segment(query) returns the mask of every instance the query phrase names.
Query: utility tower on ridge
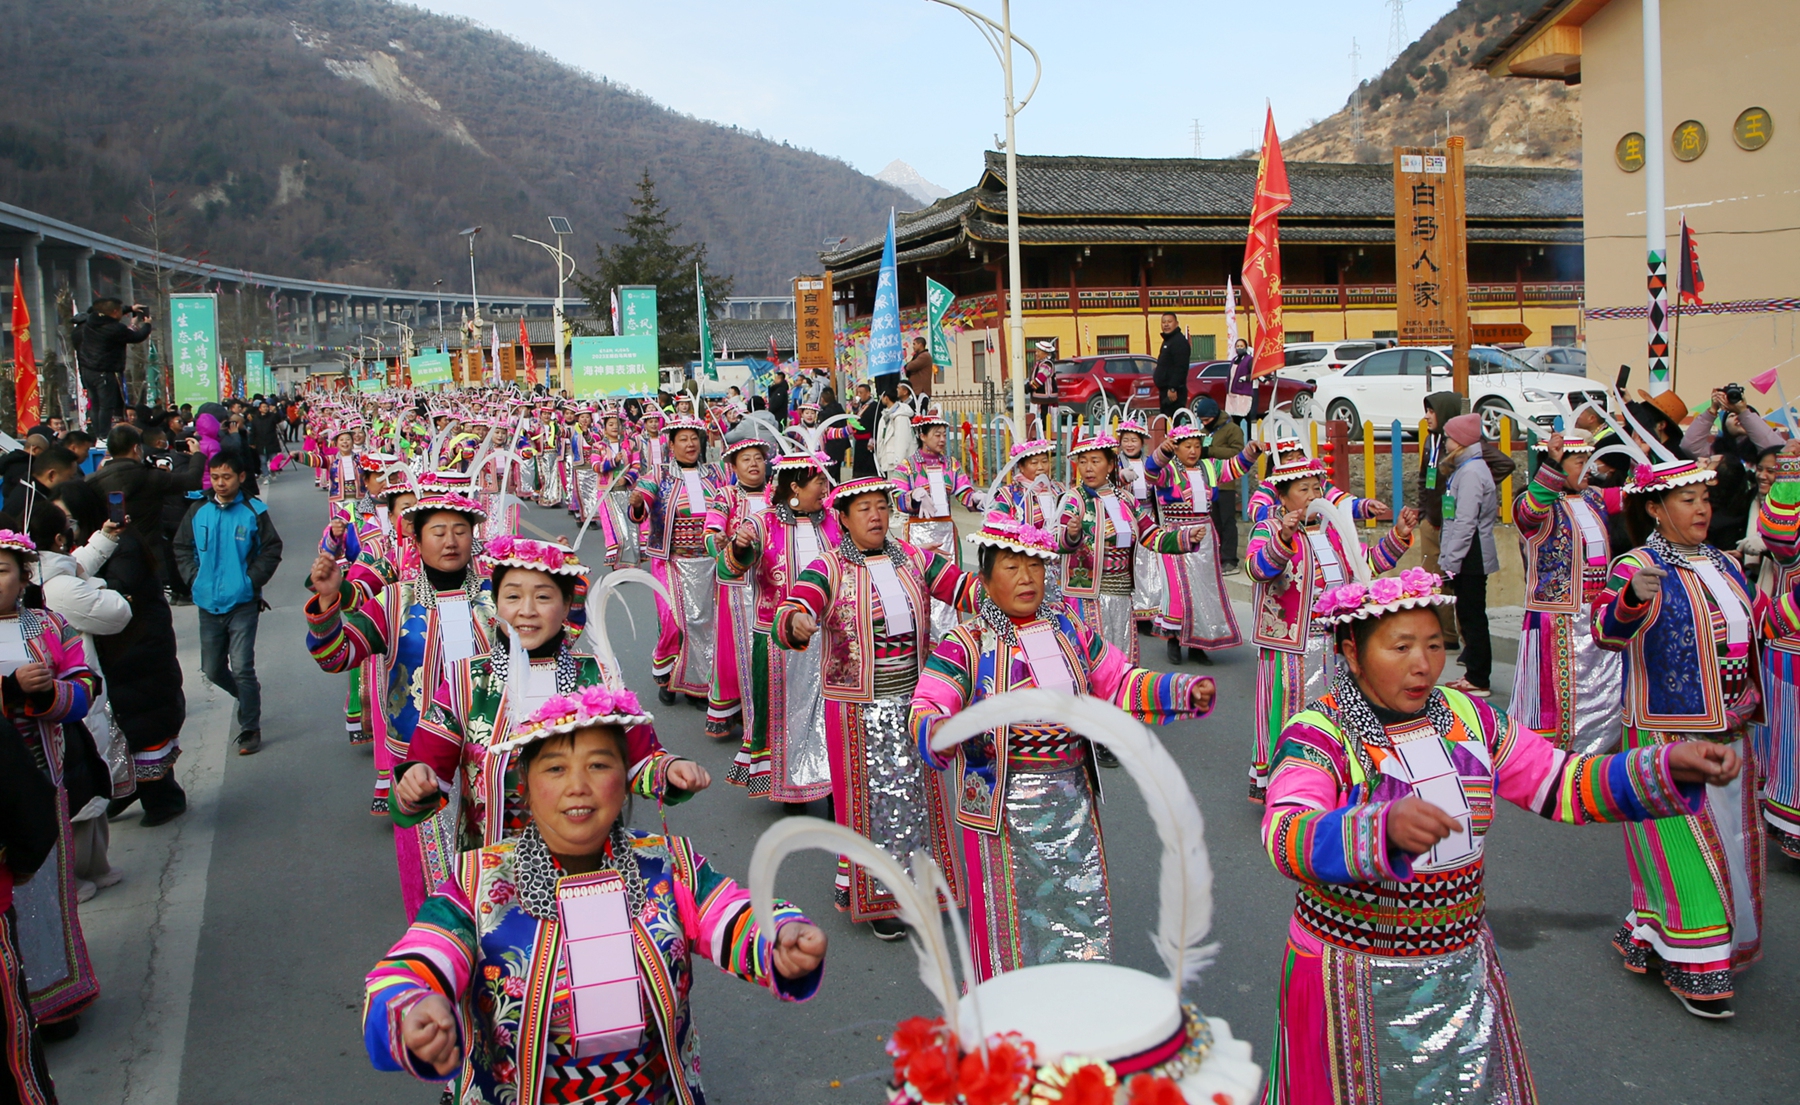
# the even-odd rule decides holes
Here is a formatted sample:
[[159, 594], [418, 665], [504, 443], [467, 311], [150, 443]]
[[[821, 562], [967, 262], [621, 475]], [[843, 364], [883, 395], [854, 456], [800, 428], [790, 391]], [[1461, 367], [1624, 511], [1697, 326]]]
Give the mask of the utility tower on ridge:
[[1191, 135], [1193, 146], [1193, 156], [1197, 159], [1203, 156], [1202, 152], [1205, 129], [1198, 119], [1193, 119], [1191, 126]]
[[1353, 143], [1353, 150], [1363, 144], [1363, 120], [1361, 98], [1361, 88], [1359, 64], [1361, 55], [1357, 41], [1353, 36], [1352, 49], [1349, 54], [1352, 65], [1352, 91], [1350, 101], [1351, 138]]
[[1410, 43], [1406, 25], [1405, 12], [1406, 0], [1386, 0], [1391, 13], [1388, 53], [1388, 61], [1390, 65]]

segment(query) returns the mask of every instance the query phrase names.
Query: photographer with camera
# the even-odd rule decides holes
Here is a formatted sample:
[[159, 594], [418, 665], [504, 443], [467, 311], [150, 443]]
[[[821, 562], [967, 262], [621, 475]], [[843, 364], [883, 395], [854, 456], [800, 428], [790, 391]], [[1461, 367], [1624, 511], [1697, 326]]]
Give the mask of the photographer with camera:
[[1717, 476], [1707, 489], [1713, 510], [1708, 532], [1708, 543], [1718, 548], [1733, 549], [1745, 538], [1757, 491], [1753, 471], [1762, 452], [1780, 448], [1784, 443], [1780, 435], [1745, 400], [1742, 384], [1732, 383], [1712, 392], [1710, 405], [1694, 417], [1681, 440], [1682, 449], [1695, 458], [1718, 456]]
[[143, 304], [133, 304], [127, 317], [122, 303], [118, 298], [104, 297], [95, 300], [87, 313], [75, 319], [74, 342], [82, 384], [89, 396], [89, 431], [98, 439], [104, 439], [124, 407], [122, 383], [127, 346], [145, 341], [153, 330], [148, 310]]

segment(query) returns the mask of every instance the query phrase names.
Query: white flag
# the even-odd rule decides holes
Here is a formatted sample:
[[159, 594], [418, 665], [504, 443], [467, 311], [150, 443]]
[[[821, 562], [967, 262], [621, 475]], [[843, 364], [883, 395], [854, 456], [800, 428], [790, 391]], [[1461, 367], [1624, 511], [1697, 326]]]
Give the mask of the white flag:
[[1238, 325], [1235, 295], [1231, 279], [1228, 274], [1224, 309], [1226, 320], [1226, 360], [1235, 357], [1235, 349], [1238, 339]]
[[499, 328], [497, 320], [491, 332], [491, 344], [492, 358], [491, 379], [493, 383], [498, 384], [501, 380], [501, 358]]

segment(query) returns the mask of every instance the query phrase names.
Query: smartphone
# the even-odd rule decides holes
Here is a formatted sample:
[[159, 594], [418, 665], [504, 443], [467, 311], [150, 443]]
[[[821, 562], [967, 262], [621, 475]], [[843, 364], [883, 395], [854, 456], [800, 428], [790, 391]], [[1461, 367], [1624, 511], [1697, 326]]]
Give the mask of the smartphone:
[[124, 501], [125, 497], [123, 492], [114, 491], [108, 493], [108, 512], [109, 520], [116, 524], [123, 525], [126, 520]]

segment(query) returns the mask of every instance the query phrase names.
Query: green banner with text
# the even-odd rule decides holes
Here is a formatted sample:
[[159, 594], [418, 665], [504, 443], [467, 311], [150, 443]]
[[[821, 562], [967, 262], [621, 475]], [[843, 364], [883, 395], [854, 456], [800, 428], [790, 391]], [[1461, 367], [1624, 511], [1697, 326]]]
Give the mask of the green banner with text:
[[943, 285], [927, 277], [927, 336], [930, 353], [935, 369], [947, 371], [952, 368], [952, 353], [950, 341], [944, 330], [944, 317], [955, 298], [954, 293]]
[[419, 354], [408, 360], [412, 386], [417, 387], [436, 386], [450, 383], [452, 379], [451, 355], [446, 352]]
[[170, 296], [169, 310], [173, 368], [173, 401], [177, 404], [199, 405], [221, 400], [221, 388], [217, 326], [217, 296], [211, 293]]
[[658, 387], [657, 343], [655, 336], [577, 337], [571, 340], [570, 390], [577, 398], [592, 399], [654, 396]]

